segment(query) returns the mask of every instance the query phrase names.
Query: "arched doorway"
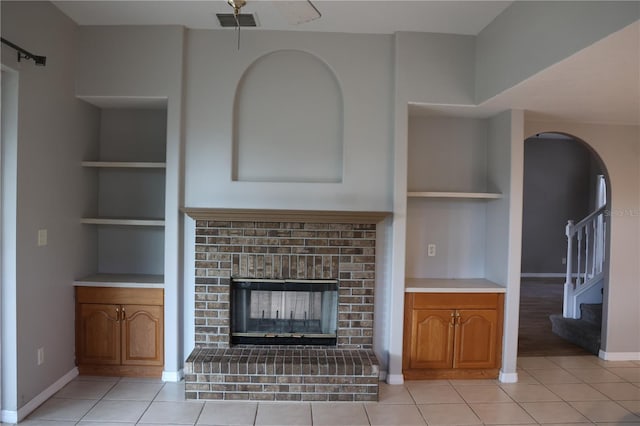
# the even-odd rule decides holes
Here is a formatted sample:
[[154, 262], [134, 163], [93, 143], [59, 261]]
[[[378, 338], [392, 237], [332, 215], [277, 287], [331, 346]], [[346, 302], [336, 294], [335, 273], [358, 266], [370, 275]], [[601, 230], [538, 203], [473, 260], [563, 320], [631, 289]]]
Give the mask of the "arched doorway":
[[[600, 344], [603, 288], [606, 284], [605, 249], [608, 245], [603, 200], [606, 204], [608, 179], [606, 170], [600, 157], [582, 140], [564, 133], [548, 132], [533, 135], [525, 140], [522, 255], [519, 343], [519, 356], [580, 355], [597, 354]], [[568, 252], [567, 230], [571, 234], [572, 250]], [[568, 230], [567, 223], [571, 220], [575, 225]], [[568, 312], [567, 306], [572, 306], [575, 310]]]

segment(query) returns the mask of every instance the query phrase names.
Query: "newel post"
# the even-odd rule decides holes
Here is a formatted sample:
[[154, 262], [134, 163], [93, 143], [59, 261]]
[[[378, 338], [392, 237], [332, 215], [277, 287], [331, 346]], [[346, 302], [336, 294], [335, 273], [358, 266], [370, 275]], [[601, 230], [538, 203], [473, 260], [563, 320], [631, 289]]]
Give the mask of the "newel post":
[[574, 285], [572, 281], [573, 247], [573, 230], [574, 222], [570, 219], [566, 226], [567, 245], [566, 268], [566, 277], [564, 287], [563, 310], [563, 316], [566, 318], [572, 318], [574, 315], [574, 308], [572, 302], [572, 294], [574, 289]]

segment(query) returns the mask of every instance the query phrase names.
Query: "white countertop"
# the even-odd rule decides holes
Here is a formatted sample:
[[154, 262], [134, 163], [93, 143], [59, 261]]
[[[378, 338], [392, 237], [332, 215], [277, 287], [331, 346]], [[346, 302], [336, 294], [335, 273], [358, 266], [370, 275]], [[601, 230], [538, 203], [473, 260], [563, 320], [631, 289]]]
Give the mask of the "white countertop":
[[507, 288], [485, 279], [449, 279], [417, 278], [405, 278], [405, 292], [414, 293], [505, 293]]
[[74, 286], [101, 287], [139, 288], [164, 288], [164, 275], [125, 274], [97, 274], [79, 279], [74, 281]]

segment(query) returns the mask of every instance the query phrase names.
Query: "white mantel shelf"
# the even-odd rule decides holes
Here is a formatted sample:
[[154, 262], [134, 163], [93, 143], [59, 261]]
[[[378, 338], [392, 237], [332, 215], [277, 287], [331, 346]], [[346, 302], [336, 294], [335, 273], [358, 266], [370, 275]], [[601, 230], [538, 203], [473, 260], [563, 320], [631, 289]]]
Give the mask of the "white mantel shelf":
[[256, 209], [235, 209], [213, 208], [183, 208], [182, 211], [190, 217], [196, 220], [237, 221], [262, 222], [291, 222], [314, 223], [337, 223], [360, 224], [375, 224], [392, 215], [392, 212], [350, 211], [334, 211], [300, 210]]
[[506, 293], [506, 288], [486, 279], [444, 279], [421, 278], [405, 278], [405, 292], [410, 293]]

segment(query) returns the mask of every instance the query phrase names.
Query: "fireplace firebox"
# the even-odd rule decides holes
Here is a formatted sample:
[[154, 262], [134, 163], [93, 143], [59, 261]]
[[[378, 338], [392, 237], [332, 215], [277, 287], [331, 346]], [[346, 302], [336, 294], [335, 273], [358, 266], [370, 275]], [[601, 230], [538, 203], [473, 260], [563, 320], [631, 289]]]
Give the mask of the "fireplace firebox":
[[282, 345], [323, 345], [336, 346], [338, 294], [338, 285], [336, 280], [284, 280], [262, 279], [233, 279], [232, 286], [231, 344]]

